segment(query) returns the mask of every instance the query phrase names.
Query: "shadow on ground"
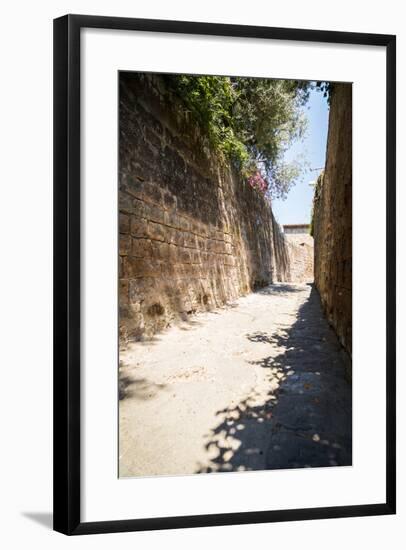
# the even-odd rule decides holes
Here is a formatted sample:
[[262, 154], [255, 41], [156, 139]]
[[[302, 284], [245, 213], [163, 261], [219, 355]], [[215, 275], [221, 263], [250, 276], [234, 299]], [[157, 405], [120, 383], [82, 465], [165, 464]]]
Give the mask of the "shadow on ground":
[[291, 293], [299, 293], [303, 291], [303, 290], [300, 286], [289, 284], [278, 283], [278, 284], [269, 285], [261, 289], [256, 291], [257, 294], [270, 295], [270, 296], [277, 295], [287, 295]]
[[[207, 464], [199, 465], [198, 472], [215, 472], [352, 465], [352, 395], [351, 384], [345, 378], [346, 364], [349, 360], [323, 316], [319, 296], [313, 286], [309, 298], [299, 309], [296, 321], [290, 329], [280, 329], [275, 335], [260, 331], [246, 336], [252, 342], [276, 346], [277, 354], [267, 355], [254, 363], [266, 369], [269, 386], [268, 394], [260, 396], [253, 391], [240, 403], [217, 412], [220, 424], [209, 434], [206, 449], [210, 459]], [[275, 292], [281, 294], [298, 291], [288, 285], [280, 285], [259, 291], [267, 294]]]
[[145, 378], [135, 377], [124, 373], [125, 369], [124, 363], [120, 361], [118, 381], [118, 396], [120, 401], [125, 399], [132, 398], [143, 400], [146, 400], [154, 398], [160, 390], [164, 389], [167, 385], [163, 384], [157, 384]]
[[23, 512], [22, 515], [23, 516], [46, 528], [50, 531], [53, 527], [53, 514], [50, 512]]

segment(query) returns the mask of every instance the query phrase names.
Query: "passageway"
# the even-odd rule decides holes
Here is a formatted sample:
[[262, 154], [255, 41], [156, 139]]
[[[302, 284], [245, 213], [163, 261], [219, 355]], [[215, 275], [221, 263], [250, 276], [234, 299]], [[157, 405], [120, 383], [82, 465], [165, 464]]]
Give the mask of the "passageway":
[[351, 465], [351, 386], [346, 378], [347, 359], [334, 333], [323, 316], [318, 293], [311, 284], [287, 284], [277, 283], [251, 294], [222, 309], [197, 315], [190, 321], [155, 336], [151, 341], [132, 343], [121, 353], [119, 388], [120, 476], [171, 475], [218, 471], [230, 471]]

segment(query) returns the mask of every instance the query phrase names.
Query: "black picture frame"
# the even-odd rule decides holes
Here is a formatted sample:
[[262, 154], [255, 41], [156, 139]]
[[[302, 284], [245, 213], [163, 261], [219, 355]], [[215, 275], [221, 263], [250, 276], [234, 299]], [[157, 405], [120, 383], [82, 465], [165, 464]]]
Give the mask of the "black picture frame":
[[[396, 278], [395, 235], [396, 96], [396, 36], [387, 35], [191, 22], [77, 15], [67, 15], [54, 20], [54, 455], [54, 530], [70, 535], [211, 526], [394, 514], [396, 509], [395, 406], [396, 322], [395, 299]], [[80, 323], [80, 110], [80, 32], [82, 28], [94, 28], [254, 38], [374, 46], [384, 46], [386, 50], [386, 240], [387, 248], [386, 289], [386, 501], [378, 504], [364, 504], [344, 506], [155, 518], [81, 523], [80, 472], [80, 352], [81, 346]]]

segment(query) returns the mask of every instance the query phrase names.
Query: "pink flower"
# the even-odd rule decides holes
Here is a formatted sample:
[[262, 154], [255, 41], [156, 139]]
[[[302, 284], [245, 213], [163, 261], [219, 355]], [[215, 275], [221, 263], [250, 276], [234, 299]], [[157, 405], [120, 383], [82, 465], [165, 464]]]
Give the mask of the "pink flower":
[[248, 178], [248, 182], [250, 186], [259, 191], [263, 194], [265, 194], [268, 188], [268, 184], [261, 174], [257, 171], [256, 173], [252, 175]]

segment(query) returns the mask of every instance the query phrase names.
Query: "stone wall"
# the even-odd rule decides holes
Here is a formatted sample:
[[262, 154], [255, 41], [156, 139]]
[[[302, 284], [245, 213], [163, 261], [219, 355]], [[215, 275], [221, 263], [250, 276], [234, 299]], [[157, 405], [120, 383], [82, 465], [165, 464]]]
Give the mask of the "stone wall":
[[327, 318], [336, 331], [340, 341], [346, 350], [351, 354], [352, 346], [352, 89], [351, 84], [335, 84], [332, 91], [327, 146], [326, 165], [324, 174], [318, 178], [315, 192], [313, 230], [315, 246], [315, 280]]
[[168, 88], [165, 77], [142, 74], [120, 73], [119, 140], [119, 279], [120, 331], [121, 341], [148, 337], [179, 319], [187, 319], [190, 314], [214, 308], [275, 280], [283, 280], [287, 277], [288, 261], [286, 244], [269, 205], [263, 197], [240, 178], [238, 174], [219, 160], [190, 114]]
[[287, 280], [291, 282], [300, 283], [312, 283], [314, 279], [314, 246], [313, 237], [307, 233], [286, 233], [285, 231], [284, 236], [287, 245], [288, 253], [289, 276]]

